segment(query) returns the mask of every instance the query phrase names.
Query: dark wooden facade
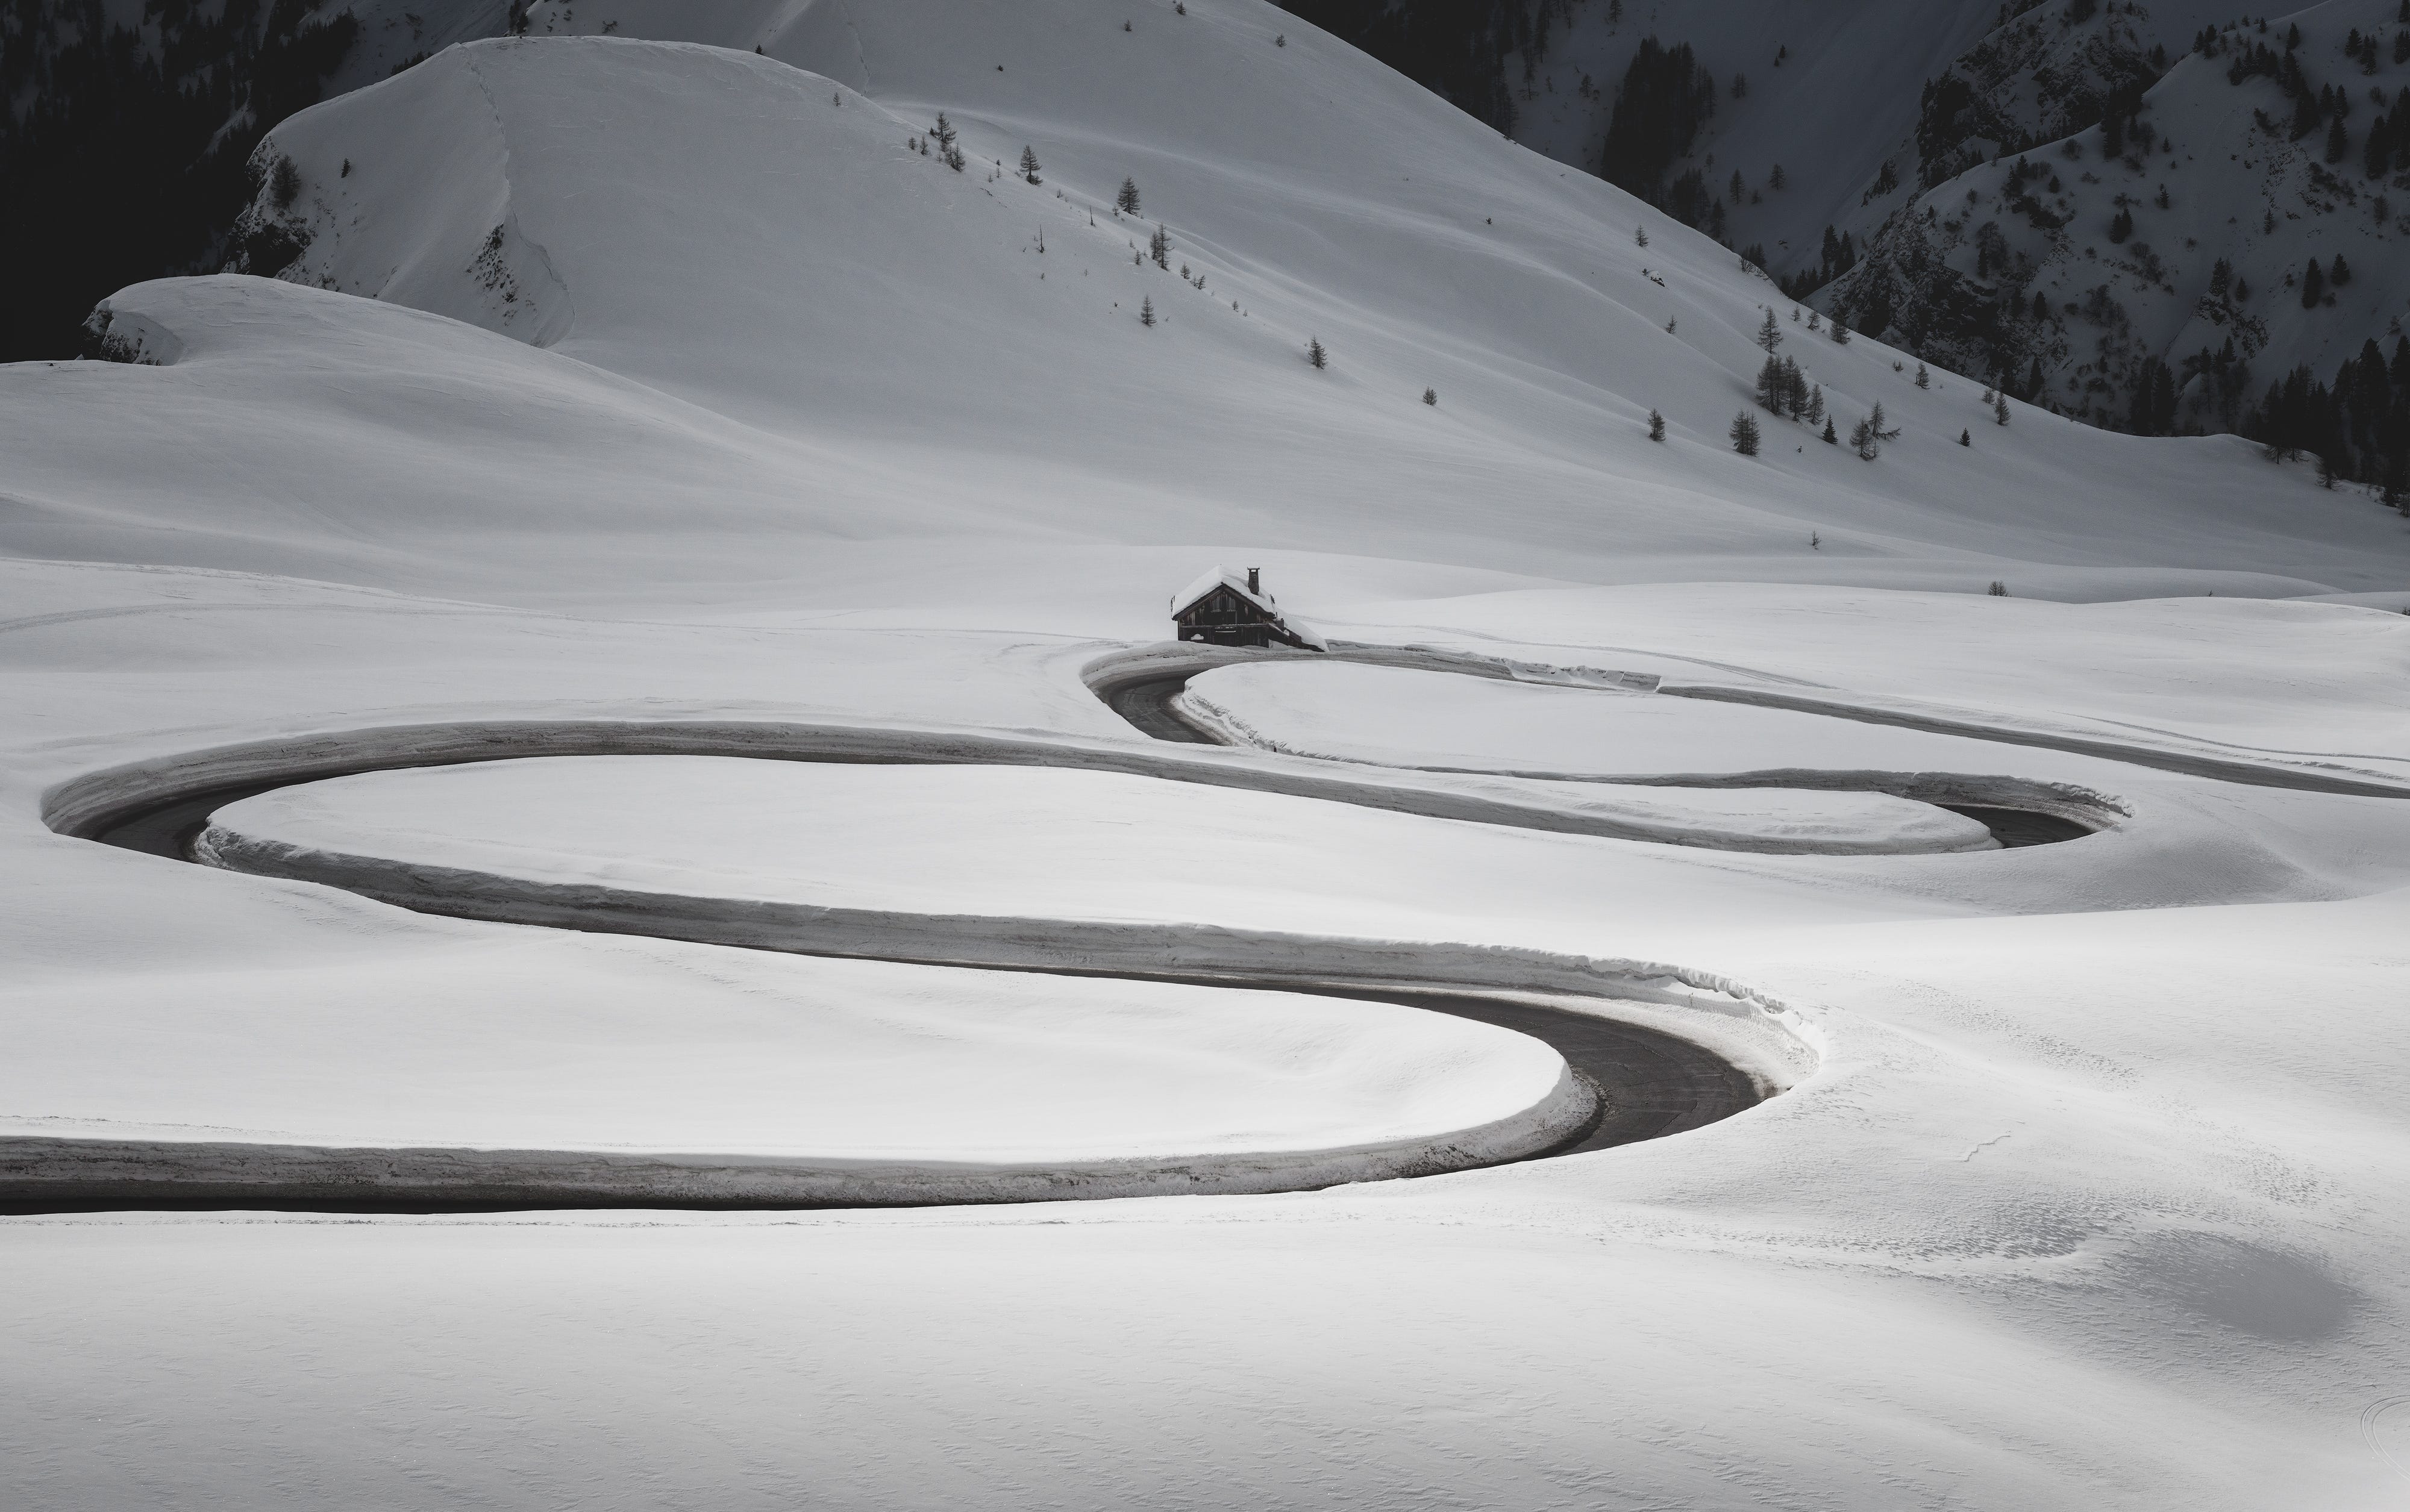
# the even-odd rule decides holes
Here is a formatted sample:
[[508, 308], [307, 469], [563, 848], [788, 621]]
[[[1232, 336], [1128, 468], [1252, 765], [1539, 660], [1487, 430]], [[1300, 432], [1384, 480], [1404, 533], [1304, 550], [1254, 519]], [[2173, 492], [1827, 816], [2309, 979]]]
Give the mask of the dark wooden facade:
[[1249, 569], [1243, 587], [1226, 574], [1172, 609], [1178, 639], [1213, 645], [1259, 647], [1274, 645], [1320, 649], [1290, 630], [1260, 587], [1260, 569]]

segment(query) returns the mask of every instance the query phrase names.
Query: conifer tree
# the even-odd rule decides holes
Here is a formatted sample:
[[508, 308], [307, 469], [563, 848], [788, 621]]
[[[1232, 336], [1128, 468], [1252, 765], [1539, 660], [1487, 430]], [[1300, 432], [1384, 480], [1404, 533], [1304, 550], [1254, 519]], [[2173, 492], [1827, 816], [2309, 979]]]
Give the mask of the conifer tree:
[[1863, 417], [1853, 428], [1850, 440], [1859, 458], [1863, 460], [1872, 461], [1880, 457], [1880, 446], [1875, 438], [1871, 422]]
[[1167, 229], [1159, 224], [1150, 240], [1150, 254], [1157, 267], [1168, 270], [1168, 256], [1170, 246]]
[[1328, 364], [1328, 356], [1326, 350], [1316, 338], [1310, 338], [1306, 354], [1307, 359], [1312, 367], [1317, 370], [1327, 369]]
[[1831, 322], [1831, 339], [1837, 344], [1847, 345], [1851, 339], [1851, 334], [1845, 315], [1837, 310], [1834, 313]]
[[1893, 441], [1898, 438], [1900, 431], [1895, 428], [1888, 427], [1883, 405], [1879, 401], [1872, 406], [1868, 420], [1870, 432], [1877, 441]]
[[1020, 173], [1026, 182], [1035, 185], [1041, 183], [1040, 165], [1032, 148], [1025, 145], [1020, 159]]
[[1931, 378], [1925, 364], [1920, 360], [1917, 370], [1915, 379], [1917, 386], [1921, 389], [1929, 389], [1931, 385]]
[[1755, 338], [1756, 343], [1771, 356], [1784, 339], [1773, 311], [1769, 305], [1764, 312], [1764, 317]]
[[1826, 407], [1820, 385], [1815, 385], [1811, 389], [1804, 417], [1811, 424], [1826, 423]]
[[1152, 328], [1156, 323], [1156, 317], [1153, 309], [1151, 296], [1143, 299], [1139, 318], [1142, 326]]
[[2009, 423], [2010, 414], [2006, 397], [2004, 393], [1996, 396], [1994, 412], [1996, 424], [2004, 427]]
[[2325, 293], [2326, 276], [2318, 260], [2314, 257], [2310, 261], [2302, 276], [2301, 306], [2305, 309], [2315, 309], [2320, 302]]
[[1649, 240], [1645, 226], [1636, 226], [1635, 231], [1635, 240], [1637, 246], [1644, 248], [1649, 245]]
[[1132, 177], [1125, 177], [1116, 197], [1116, 209], [1124, 213], [1134, 215], [1140, 213], [1140, 191]]
[[1652, 407], [1648, 416], [1648, 440], [1661, 443], [1665, 439], [1666, 421], [1660, 412]]
[[1742, 456], [1752, 457], [1759, 455], [1761, 435], [1757, 422], [1747, 411], [1737, 413], [1728, 431], [1734, 449]]
[[1838, 444], [1838, 439], [1834, 422], [1828, 414], [1824, 423], [1821, 439], [1825, 444]]
[[1428, 406], [1436, 406], [1438, 400], [1435, 387], [1427, 386], [1423, 393], [1422, 401]]
[[1970, 431], [1963, 428], [1959, 443], [1964, 447], [1971, 447], [1971, 443]]

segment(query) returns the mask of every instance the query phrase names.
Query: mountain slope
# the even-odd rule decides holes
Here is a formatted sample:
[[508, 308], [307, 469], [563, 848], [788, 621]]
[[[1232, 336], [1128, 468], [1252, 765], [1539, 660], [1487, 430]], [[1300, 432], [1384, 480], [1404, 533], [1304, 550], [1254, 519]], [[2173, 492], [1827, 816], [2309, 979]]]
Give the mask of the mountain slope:
[[[2217, 441], [2145, 445], [2018, 409], [2003, 429], [1965, 382], [1919, 390], [1894, 352], [1814, 337], [1761, 277], [1616, 191], [1503, 140], [1398, 76], [1262, 5], [1217, 2], [1119, 22], [1063, 0], [998, 12], [949, 5], [579, 7], [579, 23], [627, 31], [682, 17], [765, 53], [604, 37], [477, 43], [297, 116], [262, 150], [296, 165], [290, 224], [310, 244], [282, 276], [336, 291], [320, 297], [245, 281], [138, 288], [110, 302], [114, 328], [174, 330], [185, 355], [163, 372], [13, 369], [11, 403], [36, 421], [11, 462], [43, 509], [1, 538], [72, 552], [77, 522], [169, 560], [195, 547], [193, 480], [125, 461], [101, 501], [78, 501], [108, 403], [141, 400], [165, 458], [186, 422], [235, 464], [206, 483], [229, 516], [298, 498], [312, 551], [408, 561], [408, 583], [490, 586], [486, 562], [436, 545], [414, 505], [418, 476], [471, 477], [438, 414], [478, 414], [472, 437], [526, 432], [475, 529], [509, 532], [549, 560], [562, 521], [675, 514], [695, 572], [762, 560], [762, 536], [888, 541], [967, 522], [1053, 560], [1047, 543], [1198, 544], [1436, 561], [1572, 580], [1799, 577], [2096, 597], [2144, 590], [2296, 591], [2390, 586], [2405, 545], [2397, 519]], [[1723, 436], [1763, 358], [1752, 341], [1766, 302], [1845, 432], [1878, 400], [1906, 434], [1871, 464], [1771, 417], [1763, 457], [1734, 456]], [[666, 396], [641, 435], [675, 434], [657, 462], [593, 480], [589, 458], [545, 448], [644, 402], [638, 390]], [[381, 415], [393, 471], [312, 488], [313, 429]], [[450, 382], [497, 363], [474, 325], [513, 337], [543, 383]], [[912, 147], [944, 109], [973, 161], [959, 174]], [[407, 361], [385, 353], [399, 329], [375, 302], [411, 304], [462, 326], [410, 325]], [[272, 431], [245, 436], [235, 392], [283, 407]], [[1038, 186], [999, 170], [1027, 143], [1044, 163]], [[1111, 210], [1125, 175], [1141, 184], [1146, 219]], [[777, 550], [798, 572], [838, 573], [833, 558]], [[1163, 269], [1144, 256], [1158, 216], [1172, 243]], [[765, 516], [747, 502], [785, 493], [795, 508]], [[1651, 406], [1672, 423], [1667, 443], [1646, 439]], [[1309, 338], [1334, 356], [1326, 371], [1306, 365]]]
[[[1895, 327], [1928, 355], [1971, 372], [2009, 371], [2022, 391], [2037, 371], [2047, 385], [2034, 396], [2095, 423], [2147, 432], [2248, 428], [2265, 385], [2305, 365], [2323, 380], [2375, 340], [2389, 359], [2410, 307], [2410, 48], [2397, 55], [2393, 0], [2330, 0], [2292, 19], [2211, 34], [2138, 101], [2132, 116], [2036, 148], [2006, 162], [1977, 166], [1936, 187], [1880, 236], [1862, 265], [1817, 302], [1851, 310], [1865, 325]], [[2344, 471], [2381, 476], [2377, 445], [2361, 414], [2362, 432], [2333, 458]], [[2339, 256], [2349, 271], [2340, 284], [2330, 275]], [[2305, 286], [2316, 261], [2320, 291]]]
[[0, 306], [0, 360], [69, 356], [81, 347], [80, 326], [94, 302], [122, 284], [167, 273], [209, 270], [224, 260], [227, 226], [248, 194], [245, 161], [266, 129], [322, 96], [357, 88], [457, 40], [498, 34], [508, 23], [509, 0], [193, 0], [140, 5], [13, 0], [0, 7], [0, 183], [7, 183], [15, 226], [6, 253], [12, 298]]

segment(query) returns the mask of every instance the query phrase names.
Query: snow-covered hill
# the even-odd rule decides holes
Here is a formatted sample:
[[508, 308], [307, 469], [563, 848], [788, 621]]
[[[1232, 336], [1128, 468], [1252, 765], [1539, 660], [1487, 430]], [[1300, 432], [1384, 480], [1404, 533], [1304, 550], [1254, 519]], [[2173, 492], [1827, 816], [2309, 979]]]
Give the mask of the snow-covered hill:
[[[1626, 75], [1645, 40], [1689, 49], [1713, 89], [1712, 111], [1664, 168], [1665, 185], [1696, 170], [1711, 213], [1732, 247], [1763, 250], [1764, 268], [1780, 277], [1821, 277], [1828, 231], [1860, 248], [1924, 186], [1959, 170], [1983, 133], [2014, 130], [2044, 141], [2094, 123], [2109, 88], [2147, 74], [2153, 48], [2179, 55], [2198, 28], [2226, 14], [2210, 0], [2169, 0], [2154, 6], [2026, 5], [2013, 18], [1993, 4], [1848, 0], [1806, 10], [1769, 0], [1582, 0], [1534, 56], [1507, 59], [1517, 109], [1513, 135], [1549, 156], [1596, 171]], [[1963, 108], [1954, 96], [1936, 102], [1932, 87], [1954, 78], [1967, 85]]]
[[[2330, 0], [2293, 18], [2217, 32], [2176, 63], [2127, 117], [1967, 171], [1935, 187], [1876, 239], [1864, 263], [1817, 301], [1855, 311], [1863, 324], [1891, 326], [1938, 359], [1974, 372], [2008, 371], [2022, 392], [2039, 373], [2041, 400], [2096, 422], [2145, 432], [2232, 429], [2273, 382], [2306, 365], [2322, 383], [2374, 340], [2389, 360], [2410, 308], [2410, 51], [2395, 44], [2410, 35], [2390, 0]], [[2363, 395], [2359, 431], [2334, 458], [2344, 472], [2381, 477], [2385, 446], [2370, 431], [2392, 401], [2380, 395], [2373, 415]]]
[[[1800, 18], [1783, 9], [1582, 5], [1533, 57], [1517, 93], [1517, 136], [1556, 157], [1601, 170], [1615, 103], [1644, 36], [1690, 47], [1712, 107], [1686, 149], [1669, 159], [1658, 186], [1669, 202], [1802, 292], [1939, 366], [1989, 380], [2093, 424], [2144, 433], [2249, 432], [2329, 453], [2341, 474], [2378, 482], [2396, 467], [2377, 429], [2393, 399], [2366, 397], [2330, 426], [2257, 415], [2268, 385], [2305, 365], [2321, 384], [2375, 340], [2388, 362], [2410, 296], [2397, 279], [2410, 137], [2398, 125], [2410, 24], [2393, 0], [2325, 0], [2292, 16], [2239, 22], [2205, 0], [2141, 7], [2077, 2], [1995, 13], [1986, 6], [1857, 7], [1824, 16], [1805, 42]], [[2302, 298], [2312, 260], [2321, 263], [2319, 294]], [[2349, 272], [2340, 286], [2327, 271], [2340, 254]]]
[[[502, 593], [490, 555], [457, 548], [463, 531], [522, 542], [569, 584], [598, 560], [594, 520], [685, 522], [663, 574], [759, 561], [851, 587], [863, 555], [930, 531], [989, 534], [1044, 581], [1102, 542], [1392, 558], [1595, 582], [1691, 576], [1813, 578], [2089, 597], [2149, 590], [2290, 591], [2389, 587], [2405, 543], [2398, 518], [2216, 440], [2146, 446], [2014, 406], [2005, 428], [1967, 381], [1920, 389], [1896, 352], [1825, 339], [1760, 275], [1616, 190], [1499, 138], [1395, 74], [1264, 6], [1230, 2], [1109, 19], [1066, 0], [997, 10], [922, 4], [577, 7], [595, 32], [705, 30], [748, 51], [602, 37], [505, 40], [460, 48], [280, 126], [262, 156], [291, 161], [289, 205], [269, 170], [255, 211], [307, 244], [272, 284], [240, 279], [141, 286], [109, 301], [110, 333], [170, 366], [16, 370], [11, 403], [38, 421], [11, 459], [33, 510], [5, 526], [21, 549], [225, 562], [221, 531], [273, 540], [281, 560], [409, 587]], [[1753, 342], [1766, 308], [1845, 433], [1878, 402], [1904, 433], [1873, 462], [1778, 421], [1762, 456], [1735, 456], [1724, 436], [1764, 356]], [[962, 172], [920, 149], [943, 111], [961, 134]], [[229, 461], [196, 481], [171, 460], [205, 443]], [[369, 427], [381, 466], [337, 465]], [[1125, 178], [1140, 186], [1143, 214], [1112, 209]], [[1026, 145], [1042, 164], [1037, 185], [1011, 170]]]

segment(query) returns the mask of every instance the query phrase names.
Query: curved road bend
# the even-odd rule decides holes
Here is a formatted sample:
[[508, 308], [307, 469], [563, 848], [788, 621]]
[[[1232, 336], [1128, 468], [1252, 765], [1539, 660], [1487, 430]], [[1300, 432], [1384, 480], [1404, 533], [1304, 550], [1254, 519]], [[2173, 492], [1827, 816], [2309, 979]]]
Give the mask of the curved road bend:
[[[1161, 740], [1205, 745], [1225, 744], [1217, 736], [1186, 719], [1173, 705], [1173, 700], [1183, 691], [1194, 673], [1183, 673], [1108, 685], [1098, 694], [1110, 708], [1141, 733]], [[2002, 807], [1944, 804], [1937, 806], [1983, 823], [2003, 848], [2015, 848], [2073, 840], [2095, 833], [2080, 822], [2053, 814]]]
[[[1746, 1072], [1694, 1043], [1661, 1030], [1573, 1010], [1458, 992], [1298, 983], [1288, 980], [1066, 971], [1060, 974], [1188, 981], [1220, 987], [1252, 987], [1397, 1004], [1490, 1024], [1547, 1042], [1599, 1096], [1599, 1112], [1589, 1124], [1561, 1144], [1519, 1158], [1538, 1159], [1599, 1150], [1698, 1128], [1754, 1106], [1764, 1096]], [[423, 1189], [385, 1194], [355, 1184], [206, 1186], [164, 1180], [45, 1185], [42, 1189], [0, 1192], [0, 1214], [20, 1214], [121, 1210], [189, 1211], [244, 1210], [428, 1214], [520, 1211], [537, 1208], [814, 1208], [847, 1204], [752, 1201], [704, 1203], [651, 1199], [549, 1200], [542, 1190], [472, 1188], [454, 1198], [432, 1198]], [[151, 855], [190, 861], [189, 844], [215, 809], [248, 796], [327, 776], [323, 771], [303, 778], [240, 784], [179, 797], [119, 817], [93, 839]]]

